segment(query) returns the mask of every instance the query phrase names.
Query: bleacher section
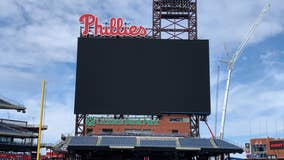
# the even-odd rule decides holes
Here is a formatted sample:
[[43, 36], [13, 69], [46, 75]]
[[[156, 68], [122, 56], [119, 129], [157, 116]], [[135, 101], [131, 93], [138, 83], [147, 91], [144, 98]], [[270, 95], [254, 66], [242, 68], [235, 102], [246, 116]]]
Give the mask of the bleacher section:
[[[30, 140], [37, 137], [37, 134], [34, 134], [34, 133], [21, 128], [16, 127], [0, 122], [0, 151], [5, 151], [24, 152], [36, 151], [36, 146], [32, 144]], [[24, 140], [25, 138], [25, 142]]]
[[[29, 125], [27, 121], [18, 120], [6, 119], [0, 118], [0, 151], [1, 153], [20, 152], [31, 152], [36, 151], [36, 140], [34, 140], [38, 137], [38, 133], [39, 125]], [[20, 111], [24, 113], [25, 113], [26, 107], [6, 101], [0, 97], [0, 110], [2, 109], [15, 110], [19, 112]], [[42, 130], [46, 130], [48, 126], [44, 126], [43, 125]], [[41, 145], [44, 146], [44, 144]]]
[[10, 109], [12, 110], [23, 111], [21, 112], [25, 113], [26, 107], [20, 106], [22, 105], [16, 105], [6, 101], [0, 98], [0, 109]]
[[[200, 138], [178, 137], [175, 138], [171, 137], [156, 137], [152, 138], [141, 136], [85, 136], [80, 137], [71, 137], [70, 143], [68, 145], [67, 149], [70, 151], [82, 150], [84, 148], [91, 147], [97, 149], [111, 149], [109, 148], [122, 149], [131, 148], [136, 149], [141, 148], [169, 148], [169, 149], [173, 148], [177, 150], [196, 151], [202, 151], [214, 150], [214, 153], [223, 151], [222, 153], [226, 152], [231, 153], [241, 153], [243, 152], [242, 148], [219, 139], [213, 139], [217, 143], [212, 144], [212, 139]], [[102, 139], [99, 143], [98, 139]]]
[[70, 145], [73, 146], [94, 146], [96, 143], [98, 138], [96, 137], [83, 136], [81, 137], [72, 137], [69, 143], [69, 147]]
[[181, 147], [185, 147], [200, 148], [213, 148], [213, 145], [211, 144], [210, 139], [206, 139], [194, 138], [179, 138], [179, 141], [181, 145]]
[[5, 101], [2, 99], [0, 99], [0, 105], [11, 105], [9, 102]]
[[106, 137], [102, 137], [102, 139], [100, 145], [103, 146], [135, 146], [136, 144], [136, 137], [118, 137], [104, 136]]
[[236, 146], [236, 145], [229, 143], [225, 141], [218, 139], [216, 139], [214, 140], [217, 146], [221, 148], [235, 148]]
[[174, 140], [141, 140], [140, 142], [140, 146], [149, 147], [176, 147], [176, 141]]
[[12, 132], [11, 129], [8, 128], [0, 124], [0, 133], [8, 133]]
[[0, 136], [10, 136], [22, 138], [35, 138], [38, 136], [33, 133], [29, 131], [22, 129], [18, 128], [14, 128], [3, 123], [0, 123]]

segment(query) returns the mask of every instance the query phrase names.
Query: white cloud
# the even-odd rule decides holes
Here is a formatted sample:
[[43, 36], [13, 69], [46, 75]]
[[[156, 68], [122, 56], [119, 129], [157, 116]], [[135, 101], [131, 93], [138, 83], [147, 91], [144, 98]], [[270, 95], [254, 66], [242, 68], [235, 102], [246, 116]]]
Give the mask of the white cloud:
[[[207, 38], [211, 40], [211, 51], [215, 53], [224, 53], [224, 44], [227, 44], [229, 48], [236, 49], [241, 41], [242, 41], [247, 34], [250, 27], [256, 19], [258, 15], [263, 7], [266, 1], [265, 0], [257, 1], [236, 1], [215, 0], [211, 1], [198, 1], [199, 5], [199, 13], [198, 17], [199, 25], [199, 37], [203, 38]], [[264, 15], [263, 20], [260, 24], [255, 33], [254, 38], [250, 41], [255, 43], [259, 42], [267, 38], [277, 34], [283, 31], [284, 22], [281, 20], [280, 13], [283, 13], [283, 5], [281, 0], [276, 0], [271, 2], [271, 7], [269, 11]]]

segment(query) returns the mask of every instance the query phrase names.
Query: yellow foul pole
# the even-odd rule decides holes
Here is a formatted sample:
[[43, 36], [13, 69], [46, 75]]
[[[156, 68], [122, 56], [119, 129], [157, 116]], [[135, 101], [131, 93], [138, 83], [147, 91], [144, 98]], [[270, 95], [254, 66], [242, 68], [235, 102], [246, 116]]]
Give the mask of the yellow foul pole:
[[42, 83], [42, 88], [41, 97], [42, 95], [41, 99], [40, 112], [40, 118], [39, 129], [38, 134], [37, 149], [37, 155], [36, 160], [40, 160], [40, 150], [41, 136], [42, 124], [43, 114], [44, 100], [45, 84], [45, 80], [43, 80]]

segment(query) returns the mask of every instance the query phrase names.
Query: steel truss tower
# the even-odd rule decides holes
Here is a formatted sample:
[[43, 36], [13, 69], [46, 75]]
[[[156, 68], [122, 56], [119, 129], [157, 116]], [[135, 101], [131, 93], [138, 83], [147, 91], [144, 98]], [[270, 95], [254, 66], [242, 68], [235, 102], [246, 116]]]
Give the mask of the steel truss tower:
[[[155, 39], [182, 39], [197, 40], [197, 0], [153, 0], [153, 3], [152, 36]], [[190, 135], [193, 137], [200, 137], [199, 122], [205, 119], [204, 116], [198, 115], [190, 115]]]
[[[153, 4], [152, 35], [153, 39], [182, 39], [197, 40], [197, 0], [153, 0]], [[203, 116], [199, 115], [190, 115], [190, 133], [192, 137], [200, 137], [199, 126], [199, 120], [203, 120]], [[75, 136], [81, 136], [85, 135], [85, 123], [86, 115], [82, 114], [76, 114], [75, 131]]]
[[200, 137], [200, 132], [199, 128], [200, 116], [196, 115], [190, 115], [190, 120], [189, 118], [190, 122], [190, 136], [193, 137]]
[[86, 120], [86, 114], [76, 114], [75, 125], [75, 136], [85, 136], [85, 132]]
[[153, 0], [153, 17], [152, 21], [153, 25], [152, 27], [153, 37], [155, 39], [188, 39], [193, 40], [197, 39], [197, 0]]

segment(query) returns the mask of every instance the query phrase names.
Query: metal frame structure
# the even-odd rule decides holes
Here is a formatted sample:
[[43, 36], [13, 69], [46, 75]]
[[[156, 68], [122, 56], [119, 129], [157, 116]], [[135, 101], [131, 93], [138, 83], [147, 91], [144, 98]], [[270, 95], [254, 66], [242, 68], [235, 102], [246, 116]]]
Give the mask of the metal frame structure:
[[153, 33], [152, 35], [154, 39], [161, 39], [163, 36], [163, 39], [188, 39], [193, 40], [197, 39], [197, 0], [153, 0], [153, 17], [152, 22], [153, 24], [152, 29]]
[[[152, 37], [154, 39], [170, 39], [182, 39], [197, 40], [197, 0], [153, 0], [153, 2]], [[85, 127], [86, 121], [85, 123], [86, 114], [76, 114], [75, 127], [75, 136], [85, 136]], [[199, 115], [190, 115], [190, 133], [192, 137], [200, 137], [199, 125], [199, 121], [205, 116]]]
[[85, 134], [86, 120], [86, 114], [76, 114], [75, 125], [75, 136], [85, 136], [86, 132]]
[[200, 130], [199, 128], [200, 116], [196, 115], [190, 115], [190, 119], [189, 117], [190, 123], [190, 136], [193, 137], [200, 137]]
[[[193, 137], [198, 137], [199, 139], [200, 135], [200, 121], [205, 121], [203, 122], [208, 123], [206, 122], [207, 120], [207, 116], [205, 115], [189, 115], [189, 117], [190, 123], [189, 121], [190, 127], [189, 125], [190, 129], [189, 127], [190, 131], [190, 136]], [[208, 127], [211, 134], [212, 132], [210, 130], [209, 126]], [[212, 137], [214, 137], [213, 135]]]

